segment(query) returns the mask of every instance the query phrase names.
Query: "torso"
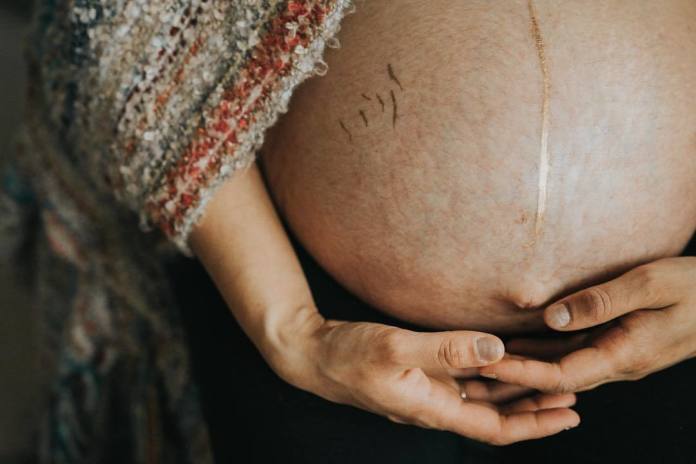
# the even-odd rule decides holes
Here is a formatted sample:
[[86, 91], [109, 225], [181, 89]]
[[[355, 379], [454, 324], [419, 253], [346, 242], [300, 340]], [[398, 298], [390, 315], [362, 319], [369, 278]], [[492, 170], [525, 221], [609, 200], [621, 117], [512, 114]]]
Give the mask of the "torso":
[[[358, 12], [344, 21], [341, 50], [327, 52], [328, 75], [308, 82], [296, 92], [290, 110], [271, 133], [261, 157], [273, 197], [293, 232], [324, 268], [355, 294], [385, 312], [426, 326], [514, 332], [540, 328], [533, 310], [574, 289], [608, 278], [638, 264], [681, 252], [696, 227], [696, 27], [696, 3], [691, 0], [647, 1], [535, 1], [535, 15], [543, 43], [543, 55], [536, 46], [528, 1], [433, 1], [397, 0], [358, 3]], [[543, 149], [544, 71], [548, 75], [546, 212], [538, 219], [540, 168]]]

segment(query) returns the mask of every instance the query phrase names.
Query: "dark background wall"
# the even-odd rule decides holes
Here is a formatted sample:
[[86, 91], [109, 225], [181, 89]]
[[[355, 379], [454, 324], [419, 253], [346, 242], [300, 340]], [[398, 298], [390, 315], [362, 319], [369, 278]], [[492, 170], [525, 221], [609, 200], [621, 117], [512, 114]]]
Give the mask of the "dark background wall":
[[32, 0], [0, 0], [0, 9], [15, 16], [25, 19], [29, 18], [32, 10], [33, 2]]
[[[12, 270], [0, 259], [0, 464], [16, 464], [28, 462], [26, 456], [29, 451], [29, 440], [35, 420], [34, 407], [37, 401], [37, 380], [35, 312], [27, 303], [25, 292], [12, 283]], [[22, 43], [32, 4], [32, 0], [0, 0], [0, 157], [7, 155], [12, 146], [12, 139], [20, 120], [23, 105], [25, 74], [22, 56]]]

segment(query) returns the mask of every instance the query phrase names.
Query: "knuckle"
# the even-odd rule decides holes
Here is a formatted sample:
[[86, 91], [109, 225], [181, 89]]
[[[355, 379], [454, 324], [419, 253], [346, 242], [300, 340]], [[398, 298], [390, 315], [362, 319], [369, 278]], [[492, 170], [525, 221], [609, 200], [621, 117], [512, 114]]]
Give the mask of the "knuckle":
[[643, 342], [641, 343], [636, 343], [636, 329], [628, 324], [630, 318], [615, 327], [616, 332], [615, 341], [611, 347], [608, 360], [614, 376], [619, 376], [627, 379], [631, 379], [637, 376], [644, 376], [654, 368], [659, 362], [659, 353], [650, 348], [653, 346], [650, 339], [641, 337]]
[[649, 286], [655, 283], [656, 275], [656, 269], [653, 265], [645, 264], [635, 268], [633, 271], [635, 277], [641, 285], [645, 286]]
[[442, 368], [453, 368], [466, 366], [466, 354], [461, 349], [453, 338], [447, 338], [440, 343], [437, 353], [437, 361]]
[[567, 377], [560, 365], [557, 364], [557, 371], [558, 371], [556, 380], [552, 383], [552, 387], [551, 391], [557, 393], [571, 393], [577, 391], [578, 385], [572, 380]]
[[660, 286], [658, 283], [659, 272], [656, 266], [652, 265], [643, 265], [633, 269], [634, 276], [636, 283], [636, 288], [642, 293], [644, 302], [649, 305], [657, 301], [659, 296]]
[[581, 301], [580, 311], [583, 318], [592, 321], [604, 321], [610, 318], [613, 308], [611, 297], [607, 291], [602, 286], [590, 287], [585, 293], [584, 297]]
[[554, 387], [553, 391], [557, 393], [571, 393], [577, 391], [577, 386], [572, 382], [564, 378], [560, 378], [556, 383]]
[[620, 365], [616, 370], [621, 374], [630, 378], [639, 375], [644, 375], [652, 369], [657, 363], [657, 355], [646, 349], [635, 348], [629, 352], [626, 349], [626, 354], [622, 355], [623, 362], [619, 361]]
[[381, 363], [395, 363], [399, 358], [401, 338], [398, 329], [385, 329], [378, 334], [374, 344], [376, 360]]

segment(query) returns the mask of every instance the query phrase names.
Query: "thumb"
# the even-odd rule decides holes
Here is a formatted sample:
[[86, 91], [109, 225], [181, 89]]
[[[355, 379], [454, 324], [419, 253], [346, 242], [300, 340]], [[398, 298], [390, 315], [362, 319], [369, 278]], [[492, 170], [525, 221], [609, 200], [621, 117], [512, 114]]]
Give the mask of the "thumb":
[[500, 360], [504, 356], [505, 348], [503, 342], [497, 337], [486, 333], [470, 331], [456, 331], [425, 333], [404, 331], [403, 338], [400, 343], [400, 362], [414, 367], [438, 369], [452, 369], [484, 366]]
[[544, 310], [544, 319], [548, 326], [554, 329], [562, 331], [569, 331], [583, 329], [601, 324], [638, 309], [654, 309], [670, 305], [666, 300], [667, 293], [663, 291], [659, 272], [655, 267], [648, 265], [642, 265], [611, 281], [584, 289], [560, 300]]

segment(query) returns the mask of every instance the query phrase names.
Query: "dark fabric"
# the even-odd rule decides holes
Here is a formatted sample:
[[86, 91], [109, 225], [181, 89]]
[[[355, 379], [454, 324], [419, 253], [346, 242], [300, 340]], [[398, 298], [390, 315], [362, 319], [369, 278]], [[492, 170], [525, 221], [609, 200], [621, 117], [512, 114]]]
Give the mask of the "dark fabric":
[[[637, 382], [612, 384], [581, 394], [577, 408], [583, 420], [579, 428], [545, 439], [499, 448], [490, 447], [447, 433], [394, 424], [380, 417], [351, 407], [334, 404], [292, 387], [282, 381], [269, 369], [252, 344], [239, 328], [202, 266], [195, 260], [181, 258], [171, 263], [169, 268], [189, 332], [195, 375], [200, 388], [217, 462], [318, 463], [508, 463], [530, 462], [543, 463], [600, 463], [613, 462], [651, 463], [655, 462], [696, 463], [696, 396], [696, 362], [686, 362]], [[380, 313], [351, 295], [322, 270], [299, 244], [294, 243], [319, 307], [326, 317], [360, 321], [373, 321], [417, 329]], [[693, 240], [687, 254], [693, 254]]]

